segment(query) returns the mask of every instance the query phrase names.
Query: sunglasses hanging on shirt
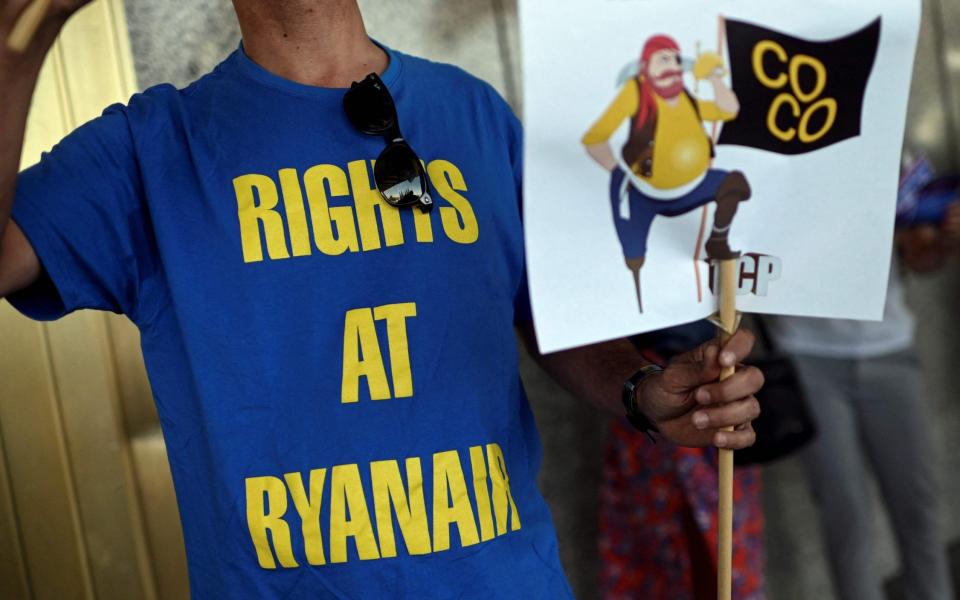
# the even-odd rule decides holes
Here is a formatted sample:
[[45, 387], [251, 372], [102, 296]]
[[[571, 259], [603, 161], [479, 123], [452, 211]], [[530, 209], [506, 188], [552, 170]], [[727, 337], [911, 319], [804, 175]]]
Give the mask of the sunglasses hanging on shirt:
[[377, 74], [371, 73], [362, 82], [353, 82], [343, 99], [344, 110], [351, 124], [364, 134], [382, 136], [388, 145], [381, 153], [374, 164], [374, 178], [376, 186], [384, 201], [393, 206], [400, 207], [417, 205], [423, 213], [433, 209], [433, 202], [427, 187], [427, 177], [420, 159], [403, 137], [400, 130], [395, 104], [389, 91]]

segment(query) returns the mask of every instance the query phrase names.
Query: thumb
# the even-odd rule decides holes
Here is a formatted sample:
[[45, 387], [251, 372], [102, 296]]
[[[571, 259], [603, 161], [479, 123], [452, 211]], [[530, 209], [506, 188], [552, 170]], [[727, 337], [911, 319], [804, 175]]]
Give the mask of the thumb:
[[675, 358], [664, 372], [664, 388], [673, 393], [685, 393], [703, 384], [715, 381], [719, 378], [721, 370], [718, 358], [719, 349], [717, 341], [713, 340]]

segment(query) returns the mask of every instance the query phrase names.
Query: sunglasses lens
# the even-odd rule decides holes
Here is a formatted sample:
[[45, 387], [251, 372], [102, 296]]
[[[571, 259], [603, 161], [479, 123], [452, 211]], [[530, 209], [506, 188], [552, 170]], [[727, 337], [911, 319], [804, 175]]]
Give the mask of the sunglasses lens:
[[386, 149], [377, 160], [374, 167], [374, 176], [377, 187], [387, 202], [395, 206], [404, 206], [416, 203], [425, 192], [422, 166], [417, 157], [410, 147], [405, 144], [393, 144]]
[[348, 118], [354, 127], [368, 134], [379, 134], [387, 132], [396, 122], [396, 114], [393, 100], [382, 82], [369, 77], [359, 83], [355, 83], [347, 92], [344, 97], [344, 108]]

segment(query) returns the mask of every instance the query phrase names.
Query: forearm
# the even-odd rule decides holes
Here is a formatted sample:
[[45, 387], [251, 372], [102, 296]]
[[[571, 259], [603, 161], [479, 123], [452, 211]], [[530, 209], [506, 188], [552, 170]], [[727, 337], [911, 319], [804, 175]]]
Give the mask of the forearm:
[[2, 239], [10, 218], [13, 202], [16, 182], [22, 152], [27, 119], [33, 94], [45, 56], [62, 26], [62, 21], [44, 23], [30, 46], [23, 54], [14, 53], [5, 46], [5, 31], [0, 31], [0, 89], [3, 95], [3, 101], [0, 107], [0, 149], [0, 239]]
[[616, 416], [624, 416], [624, 411], [621, 396], [624, 382], [642, 367], [648, 363], [628, 340], [621, 339], [540, 356], [529, 333], [525, 331], [524, 336], [531, 354], [542, 368], [568, 391], [575, 396], [587, 401], [606, 412]]
[[613, 171], [617, 166], [617, 161], [608, 141], [585, 146], [587, 152], [591, 158], [607, 171]]
[[736, 94], [723, 82], [722, 77], [716, 76], [710, 79], [714, 89], [715, 103], [720, 110], [726, 113], [737, 114], [741, 108]]
[[[0, 298], [29, 285], [39, 276], [42, 267], [31, 244], [22, 231], [10, 221], [12, 212], [27, 120], [32, 98], [45, 57], [70, 15], [89, 0], [9, 0], [0, 7], [0, 93], [4, 94], [0, 106], [0, 213]], [[16, 38], [18, 51], [10, 50], [10, 38]], [[10, 35], [14, 29], [17, 35]]]

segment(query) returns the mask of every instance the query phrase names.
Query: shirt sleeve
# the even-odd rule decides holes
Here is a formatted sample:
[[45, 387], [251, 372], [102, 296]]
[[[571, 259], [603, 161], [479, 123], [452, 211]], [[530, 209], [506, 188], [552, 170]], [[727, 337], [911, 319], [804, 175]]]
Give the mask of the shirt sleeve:
[[626, 119], [628, 119], [637, 112], [639, 105], [639, 92], [637, 83], [635, 79], [631, 79], [624, 86], [602, 115], [586, 133], [581, 140], [581, 144], [589, 146], [607, 141]]
[[[523, 219], [523, 131], [522, 124], [513, 112], [507, 106], [506, 110], [509, 123], [509, 148], [521, 224]], [[519, 325], [532, 322], [532, 312], [529, 295], [526, 270], [526, 260], [524, 260], [523, 276], [514, 297], [514, 324]]]
[[720, 121], [725, 122], [733, 120], [736, 116], [736, 113], [727, 112], [720, 109], [714, 101], [706, 101], [697, 99], [698, 110], [699, 110], [701, 117], [704, 121]]
[[24, 315], [37, 320], [54, 320], [79, 309], [97, 309], [126, 314], [137, 322], [141, 282], [150, 270], [152, 256], [139, 169], [125, 108], [114, 104], [103, 115], [78, 128], [42, 157], [38, 163], [18, 175], [12, 218], [28, 238], [44, 270], [36, 283], [7, 296], [8, 301]]

